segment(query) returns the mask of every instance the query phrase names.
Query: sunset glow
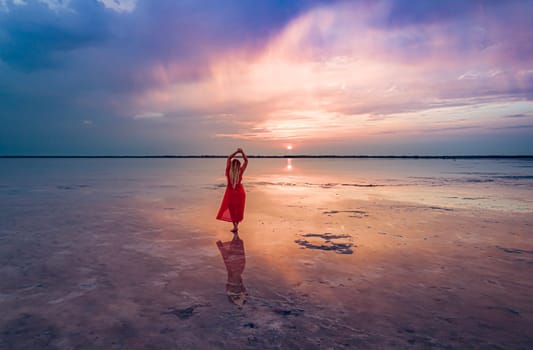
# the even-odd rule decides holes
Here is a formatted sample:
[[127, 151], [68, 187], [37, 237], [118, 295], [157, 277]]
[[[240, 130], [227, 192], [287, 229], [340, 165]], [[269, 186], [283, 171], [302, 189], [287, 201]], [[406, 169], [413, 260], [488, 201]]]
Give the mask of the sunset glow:
[[[533, 4], [521, 1], [482, 2], [432, 2], [379, 0], [374, 2], [309, 2], [305, 5], [266, 3], [261, 11], [244, 4], [222, 1], [212, 8], [187, 3], [138, 1], [92, 1], [86, 9], [76, 2], [42, 1], [38, 3], [5, 0], [0, 2], [0, 87], [10, 87], [2, 98], [1, 120], [14, 120], [0, 131], [2, 153], [109, 153], [210, 154], [232, 149], [237, 143], [253, 153], [276, 153], [273, 141], [305, 141], [305, 147], [298, 147], [300, 153], [363, 154], [447, 153], [462, 154], [525, 154], [533, 152], [533, 73], [530, 26]], [[55, 46], [57, 32], [67, 42]], [[38, 44], [39, 50], [25, 51]], [[104, 25], [88, 25], [96, 20]], [[21, 137], [29, 132], [32, 138]]]

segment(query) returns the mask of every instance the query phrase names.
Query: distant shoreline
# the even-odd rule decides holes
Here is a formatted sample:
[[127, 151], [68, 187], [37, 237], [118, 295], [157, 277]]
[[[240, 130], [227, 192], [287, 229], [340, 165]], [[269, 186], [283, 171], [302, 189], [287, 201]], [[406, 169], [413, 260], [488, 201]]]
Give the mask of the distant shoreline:
[[[249, 158], [298, 158], [321, 159], [407, 159], [533, 159], [533, 155], [402, 155], [398, 156], [390, 155], [248, 155]], [[194, 158], [225, 158], [228, 156], [222, 155], [144, 155], [126, 156], [122, 155], [118, 156], [109, 156], [101, 155], [85, 156], [45, 155], [0, 155], [0, 159], [32, 158], [45, 159], [66, 159], [70, 158], [75, 159], [121, 159], [138, 158], [147, 159], [151, 158], [158, 159], [171, 159]]]

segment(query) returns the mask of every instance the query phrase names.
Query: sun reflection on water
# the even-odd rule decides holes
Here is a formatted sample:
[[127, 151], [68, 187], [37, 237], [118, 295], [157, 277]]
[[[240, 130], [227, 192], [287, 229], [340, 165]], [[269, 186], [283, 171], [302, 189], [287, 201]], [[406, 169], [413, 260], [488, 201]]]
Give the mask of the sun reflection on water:
[[288, 158], [287, 161], [286, 169], [290, 171], [293, 169], [292, 160], [291, 158]]

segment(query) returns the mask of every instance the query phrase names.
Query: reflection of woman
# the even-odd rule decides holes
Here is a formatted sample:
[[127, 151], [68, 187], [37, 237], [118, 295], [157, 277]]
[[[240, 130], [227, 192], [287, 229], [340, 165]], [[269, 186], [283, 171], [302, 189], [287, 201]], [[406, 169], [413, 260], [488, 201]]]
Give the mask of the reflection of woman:
[[[240, 148], [227, 157], [226, 172], [227, 186], [221, 205], [216, 218], [220, 220], [231, 222], [233, 223], [233, 228], [231, 232], [237, 232], [239, 222], [243, 220], [246, 194], [244, 188], [241, 183], [243, 174], [248, 164], [248, 159], [243, 150]], [[234, 158], [239, 153], [243, 155], [244, 163], [242, 166], [239, 160]]]
[[235, 304], [241, 306], [246, 302], [246, 290], [243, 284], [242, 276], [245, 266], [245, 259], [244, 244], [237, 234], [235, 234], [232, 240], [224, 243], [220, 241], [216, 242], [225, 264], [227, 271], [227, 277], [226, 292], [230, 301]]

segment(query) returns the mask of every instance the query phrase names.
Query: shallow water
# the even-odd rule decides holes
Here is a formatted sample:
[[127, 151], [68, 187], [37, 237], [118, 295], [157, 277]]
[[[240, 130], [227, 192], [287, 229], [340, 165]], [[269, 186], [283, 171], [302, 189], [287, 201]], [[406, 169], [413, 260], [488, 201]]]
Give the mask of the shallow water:
[[[351, 189], [350, 195], [360, 199], [373, 197], [416, 202], [447, 207], [491, 209], [524, 212], [533, 211], [533, 159], [461, 159], [457, 160], [435, 159], [251, 159], [244, 182], [246, 186], [270, 188], [291, 186], [307, 192], [317, 187]], [[58, 189], [75, 189], [87, 192], [100, 191], [102, 195], [129, 195], [158, 196], [162, 193], [179, 195], [184, 200], [196, 203], [214, 186], [225, 186], [225, 180], [223, 175], [225, 160], [221, 159], [0, 159], [0, 199], [8, 200], [15, 192], [18, 196], [31, 195]]]
[[0, 313], [0, 348], [24, 349], [161, 348], [169, 349], [202, 348], [306, 348], [525, 348], [532, 343], [533, 305], [531, 298], [533, 264], [532, 221], [533, 162], [521, 160], [305, 159], [251, 159], [244, 181], [247, 194], [245, 217], [239, 232], [241, 240], [232, 244], [231, 224], [214, 220], [225, 186], [224, 159], [0, 159]]

